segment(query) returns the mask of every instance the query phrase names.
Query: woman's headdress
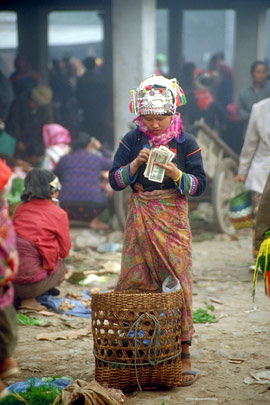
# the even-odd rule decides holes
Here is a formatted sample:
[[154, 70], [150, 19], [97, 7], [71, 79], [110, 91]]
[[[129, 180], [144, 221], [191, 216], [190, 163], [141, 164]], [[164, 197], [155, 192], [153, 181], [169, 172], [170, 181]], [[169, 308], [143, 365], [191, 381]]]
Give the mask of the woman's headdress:
[[42, 129], [43, 135], [43, 140], [46, 148], [47, 147], [48, 147], [59, 144], [70, 144], [71, 140], [70, 132], [67, 129], [60, 125], [56, 123], [51, 123], [53, 124], [45, 124]]
[[175, 115], [177, 107], [179, 107], [186, 104], [186, 98], [183, 90], [179, 85], [176, 79], [168, 79], [163, 76], [158, 76], [154, 75], [142, 81], [136, 89], [131, 90], [131, 94], [130, 111], [138, 115]]

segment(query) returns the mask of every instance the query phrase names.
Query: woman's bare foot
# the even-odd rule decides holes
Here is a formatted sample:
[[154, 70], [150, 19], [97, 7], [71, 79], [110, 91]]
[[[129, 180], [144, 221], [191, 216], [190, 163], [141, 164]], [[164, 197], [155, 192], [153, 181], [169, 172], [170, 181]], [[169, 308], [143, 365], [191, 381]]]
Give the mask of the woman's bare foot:
[[47, 309], [46, 307], [38, 303], [36, 299], [34, 298], [26, 298], [28, 299], [24, 299], [21, 301], [19, 309], [27, 309], [31, 310], [42, 311]]
[[109, 225], [105, 223], [100, 221], [98, 217], [96, 217], [89, 223], [89, 227], [92, 229], [103, 230], [108, 230], [110, 229]]

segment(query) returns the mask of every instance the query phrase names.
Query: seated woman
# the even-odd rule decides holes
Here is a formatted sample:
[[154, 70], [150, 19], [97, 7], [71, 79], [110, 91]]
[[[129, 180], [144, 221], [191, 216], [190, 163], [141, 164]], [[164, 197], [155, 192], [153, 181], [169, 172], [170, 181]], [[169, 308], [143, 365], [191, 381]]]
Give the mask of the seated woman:
[[108, 205], [108, 197], [102, 185], [102, 176], [103, 172], [109, 170], [112, 165], [112, 160], [97, 152], [97, 140], [91, 138], [89, 134], [80, 131], [72, 141], [72, 152], [61, 158], [54, 172], [58, 176], [62, 186], [59, 196], [60, 206], [67, 211], [69, 218], [73, 220], [87, 221], [91, 229], [109, 229], [109, 225], [103, 222], [99, 219], [99, 215]]
[[19, 268], [18, 273], [14, 280], [15, 298], [21, 301], [21, 307], [39, 310], [45, 309], [37, 303], [36, 298], [51, 289], [60, 284], [64, 279], [66, 268], [63, 259], [68, 256], [71, 246], [68, 217], [65, 211], [58, 207], [56, 203], [60, 188], [58, 178], [51, 172], [44, 169], [33, 168], [27, 175], [25, 179], [25, 189], [21, 197], [23, 203], [19, 205], [14, 214], [13, 224], [17, 235], [17, 247], [19, 255]]

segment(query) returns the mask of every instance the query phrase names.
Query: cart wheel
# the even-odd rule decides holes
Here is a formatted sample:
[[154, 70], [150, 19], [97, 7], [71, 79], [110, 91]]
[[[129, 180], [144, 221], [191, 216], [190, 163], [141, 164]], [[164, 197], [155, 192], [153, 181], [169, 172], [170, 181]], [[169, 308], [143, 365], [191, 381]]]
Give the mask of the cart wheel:
[[128, 203], [131, 193], [131, 188], [127, 186], [124, 190], [115, 192], [114, 195], [114, 208], [119, 224], [120, 225], [122, 229], [124, 229], [126, 220], [127, 213]]
[[233, 159], [229, 158], [225, 158], [220, 164], [217, 169], [217, 172], [213, 182], [212, 195], [212, 202], [213, 206], [214, 218], [216, 224], [219, 232], [230, 234], [234, 234], [235, 230], [229, 219], [229, 204], [230, 200], [235, 194], [235, 189], [236, 185], [234, 181], [234, 178], [237, 174], [238, 167], [236, 163]]

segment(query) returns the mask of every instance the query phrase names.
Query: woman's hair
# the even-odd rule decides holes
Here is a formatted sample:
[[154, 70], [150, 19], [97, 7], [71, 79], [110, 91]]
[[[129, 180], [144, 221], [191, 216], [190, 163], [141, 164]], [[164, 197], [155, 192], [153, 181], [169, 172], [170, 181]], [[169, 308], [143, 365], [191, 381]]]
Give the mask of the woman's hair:
[[264, 65], [267, 71], [267, 66], [265, 62], [263, 61], [258, 60], [254, 61], [251, 65], [250, 70], [250, 73], [252, 76], [255, 70], [258, 65]]
[[74, 151], [80, 149], [85, 149], [91, 140], [91, 138], [89, 134], [85, 132], [79, 131], [74, 137], [72, 140], [72, 150]]
[[58, 191], [60, 187], [55, 186], [50, 184], [57, 178], [54, 173], [44, 169], [37, 168], [33, 168], [33, 169], [29, 171], [25, 178], [24, 183], [25, 187], [24, 191], [21, 196], [21, 200], [25, 202], [29, 201], [34, 198], [43, 199], [51, 199], [51, 195]]

